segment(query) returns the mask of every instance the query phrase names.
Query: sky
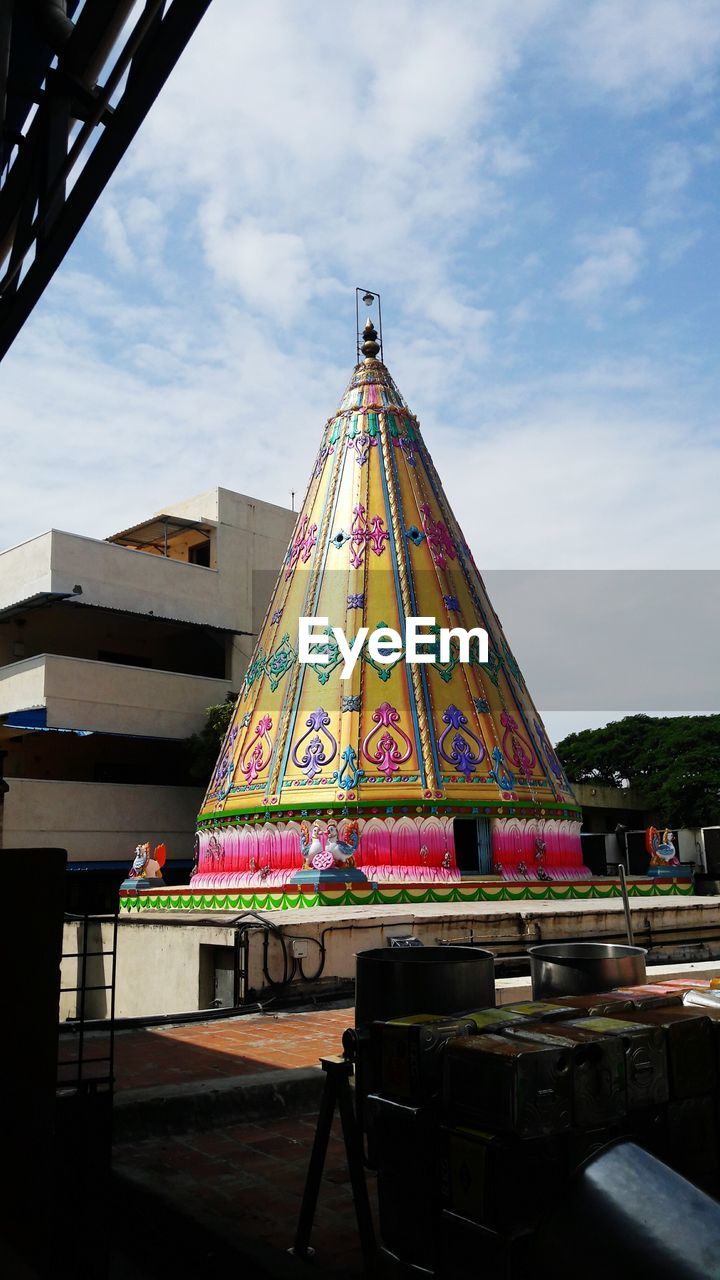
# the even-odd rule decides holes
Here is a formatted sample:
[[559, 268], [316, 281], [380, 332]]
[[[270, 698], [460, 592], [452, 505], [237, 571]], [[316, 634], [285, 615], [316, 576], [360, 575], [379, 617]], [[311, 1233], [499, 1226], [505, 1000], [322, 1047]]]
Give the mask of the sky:
[[54, 526], [102, 538], [186, 496], [220, 484], [283, 505], [305, 485], [324, 423], [340, 399], [355, 360], [354, 287], [381, 291], [386, 362], [419, 422], [480, 569], [717, 569], [720, 526], [718, 197], [720, 6], [713, 0], [392, 0], [370, 9], [348, 0], [215, 0], [69, 255], [0, 368], [0, 426], [3, 441], [0, 546], [7, 547]]

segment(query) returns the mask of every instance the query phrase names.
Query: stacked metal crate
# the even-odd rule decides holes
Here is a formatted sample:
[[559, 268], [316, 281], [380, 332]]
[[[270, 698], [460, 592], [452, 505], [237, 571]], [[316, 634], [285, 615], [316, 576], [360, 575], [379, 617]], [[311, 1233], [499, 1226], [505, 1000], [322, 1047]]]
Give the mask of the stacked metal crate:
[[380, 1231], [383, 1248], [401, 1263], [439, 1277], [477, 1277], [480, 1258], [484, 1277], [521, 1278], [531, 1274], [533, 1231], [560, 1201], [569, 1178], [583, 1160], [616, 1137], [631, 1136], [682, 1174], [707, 1186], [718, 1170], [717, 1104], [720, 1021], [707, 1011], [683, 1007], [679, 990], [673, 984], [542, 1002], [527, 1002], [440, 1020], [428, 1014], [374, 1024], [371, 1036], [374, 1090], [368, 1100], [370, 1159], [377, 1170]]

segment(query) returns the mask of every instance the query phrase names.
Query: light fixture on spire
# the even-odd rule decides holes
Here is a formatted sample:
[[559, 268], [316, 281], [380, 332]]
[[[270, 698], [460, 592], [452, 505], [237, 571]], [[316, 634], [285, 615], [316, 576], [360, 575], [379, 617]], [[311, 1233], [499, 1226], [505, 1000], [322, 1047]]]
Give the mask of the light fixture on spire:
[[[357, 363], [364, 359], [373, 359], [379, 356], [380, 362], [384, 361], [382, 326], [381, 302], [379, 293], [370, 290], [366, 290], [356, 287], [356, 341]], [[377, 331], [370, 316], [361, 330], [360, 322], [360, 300], [368, 307], [372, 307], [375, 302], [377, 305]]]

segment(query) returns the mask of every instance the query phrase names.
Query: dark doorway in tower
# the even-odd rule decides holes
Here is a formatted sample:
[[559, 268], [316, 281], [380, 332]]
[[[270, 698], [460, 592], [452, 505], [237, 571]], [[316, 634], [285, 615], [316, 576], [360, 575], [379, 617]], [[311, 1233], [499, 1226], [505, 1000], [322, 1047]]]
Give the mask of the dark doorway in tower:
[[459, 870], [465, 875], [490, 874], [492, 870], [491, 834], [489, 820], [485, 818], [456, 818], [453, 822], [453, 829], [456, 859]]

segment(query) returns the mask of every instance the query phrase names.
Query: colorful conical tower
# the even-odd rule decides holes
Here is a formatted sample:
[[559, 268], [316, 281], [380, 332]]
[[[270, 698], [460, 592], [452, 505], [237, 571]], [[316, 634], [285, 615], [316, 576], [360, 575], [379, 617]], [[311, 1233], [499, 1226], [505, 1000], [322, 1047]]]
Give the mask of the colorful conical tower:
[[[382, 889], [396, 883], [458, 880], [469, 873], [544, 880], [587, 876], [581, 857], [579, 809], [446, 496], [417, 424], [383, 362], [375, 328], [368, 319], [356, 367], [338, 410], [327, 422], [292, 539], [199, 818], [194, 889], [283, 886], [301, 871], [350, 879], [360, 872]], [[366, 644], [349, 678], [342, 679], [344, 660], [332, 627], [341, 628], [350, 643], [362, 626], [396, 630], [403, 641], [399, 654], [389, 642], [373, 656]], [[465, 662], [456, 637], [442, 653], [441, 628], [484, 628], [488, 636], [487, 662], [476, 648]], [[427, 663], [406, 662], [406, 618], [430, 619]], [[315, 627], [324, 636], [311, 661], [300, 661], [300, 618], [328, 619]]]

